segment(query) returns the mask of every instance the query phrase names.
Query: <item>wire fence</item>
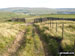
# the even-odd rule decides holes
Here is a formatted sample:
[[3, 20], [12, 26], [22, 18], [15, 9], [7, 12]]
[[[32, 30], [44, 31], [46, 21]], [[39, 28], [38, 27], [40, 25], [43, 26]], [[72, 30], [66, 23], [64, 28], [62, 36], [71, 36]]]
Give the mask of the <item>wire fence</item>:
[[[67, 28], [73, 28], [75, 30], [75, 28], [72, 27], [75, 26], [75, 19], [74, 18], [53, 18], [53, 17], [48, 17], [48, 18], [37, 18], [37, 19], [34, 19], [34, 23], [40, 23], [41, 25], [42, 23], [48, 24], [50, 28], [50, 29], [55, 29], [55, 32], [57, 36], [58, 34], [61, 34], [61, 36], [63, 40], [65, 38], [67, 37], [65, 36], [66, 33], [68, 35], [70, 36], [69, 34], [70, 34], [70, 33], [69, 34], [67, 32], [69, 32], [68, 30], [67, 31], [65, 30], [66, 29], [66, 26]], [[59, 56], [61, 56], [62, 54], [65, 54], [65, 55], [74, 55], [75, 56], [74, 52], [75, 53], [75, 40], [74, 40], [74, 37], [75, 37], [75, 32], [72, 33], [71, 31], [71, 34], [73, 34], [74, 36], [73, 36], [73, 40], [72, 41], [74, 42], [74, 46], [73, 49], [71, 51], [64, 51], [62, 50], [61, 45], [59, 46], [58, 54], [59, 54]], [[61, 30], [61, 33], [58, 33], [59, 30], [59, 25]], [[71, 30], [73, 31], [72, 29]], [[67, 25], [69, 25], [67, 26]], [[72, 26], [72, 25], [74, 25]]]

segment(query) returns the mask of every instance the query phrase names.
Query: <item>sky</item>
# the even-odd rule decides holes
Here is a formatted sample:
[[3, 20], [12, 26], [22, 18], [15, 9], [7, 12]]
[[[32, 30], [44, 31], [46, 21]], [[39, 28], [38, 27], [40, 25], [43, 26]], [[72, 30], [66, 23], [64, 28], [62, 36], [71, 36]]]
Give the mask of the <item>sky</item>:
[[75, 0], [0, 0], [0, 8], [4, 8], [13, 7], [32, 7], [30, 8], [35, 7], [39, 7], [52, 8], [75, 8]]

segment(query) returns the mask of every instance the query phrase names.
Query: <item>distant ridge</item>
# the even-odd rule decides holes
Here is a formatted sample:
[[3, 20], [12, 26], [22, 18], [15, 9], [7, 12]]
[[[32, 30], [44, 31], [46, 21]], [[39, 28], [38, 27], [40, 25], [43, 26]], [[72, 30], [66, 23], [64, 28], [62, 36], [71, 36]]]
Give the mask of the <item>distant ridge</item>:
[[75, 14], [75, 8], [53, 8], [55, 9], [51, 8], [34, 8], [22, 7], [14, 7], [12, 8], [6, 8], [0, 9], [0, 11], [6, 11], [19, 13], [30, 14], [36, 14], [34, 15], [41, 14]]

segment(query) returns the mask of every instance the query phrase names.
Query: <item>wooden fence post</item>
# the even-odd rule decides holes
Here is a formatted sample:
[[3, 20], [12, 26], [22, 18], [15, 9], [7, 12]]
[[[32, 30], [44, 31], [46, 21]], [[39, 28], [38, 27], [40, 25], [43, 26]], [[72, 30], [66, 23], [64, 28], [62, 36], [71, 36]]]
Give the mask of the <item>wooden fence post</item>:
[[56, 23], [56, 33], [57, 31], [57, 21]]
[[53, 27], [53, 18], [52, 20], [52, 29]]
[[49, 27], [49, 31], [50, 29], [50, 19], [48, 19], [49, 23], [48, 21]]
[[51, 19], [50, 21], [50, 29], [51, 27]]
[[41, 19], [41, 24], [42, 22], [42, 17]]
[[75, 56], [75, 39], [74, 41], [74, 56]]
[[64, 23], [62, 23], [62, 40], [64, 37]]
[[35, 24], [35, 20], [34, 18], [34, 22]]
[[32, 37], [36, 36], [35, 35], [34, 27], [33, 26], [32, 33]]

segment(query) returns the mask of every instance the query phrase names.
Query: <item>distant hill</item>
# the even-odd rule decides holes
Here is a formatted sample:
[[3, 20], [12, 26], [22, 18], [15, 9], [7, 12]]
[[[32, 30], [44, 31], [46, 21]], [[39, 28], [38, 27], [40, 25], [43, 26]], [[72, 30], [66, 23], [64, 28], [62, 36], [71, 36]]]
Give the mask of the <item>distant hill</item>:
[[0, 22], [9, 20], [10, 19], [19, 17], [17, 18], [24, 18], [29, 16], [21, 13], [8, 12], [4, 11], [0, 11]]
[[19, 7], [15, 7], [13, 8], [8, 8], [0, 9], [0, 11], [6, 11], [19, 13], [30, 14], [35, 14], [33, 15], [42, 14], [75, 14], [75, 8], [57, 8], [59, 9], [55, 8], [57, 9], [47, 8], [29, 8]]
[[60, 8], [56, 9], [57, 13], [58, 14], [75, 14], [75, 8]]

